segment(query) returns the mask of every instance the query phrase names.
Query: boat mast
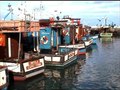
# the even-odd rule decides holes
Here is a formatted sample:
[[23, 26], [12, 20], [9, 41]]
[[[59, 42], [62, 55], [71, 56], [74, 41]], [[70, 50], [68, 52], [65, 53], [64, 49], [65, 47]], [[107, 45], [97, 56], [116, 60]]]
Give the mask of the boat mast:
[[[18, 51], [18, 62], [20, 60], [21, 48], [21, 38], [22, 34], [23, 33], [19, 32], [19, 38]], [[26, 23], [26, 12], [25, 14], [26, 10], [24, 6], [24, 10], [25, 20]], [[25, 22], [25, 31], [27, 29], [26, 24]], [[26, 1], [25, 2], [26, 4]], [[21, 5], [22, 5], [22, 4], [21, 3]]]
[[8, 8], [9, 13], [6, 14], [4, 18], [4, 20], [8, 17], [11, 12], [11, 20], [13, 20], [13, 10], [10, 4], [10, 2], [8, 6], [9, 10]]
[[21, 48], [21, 32], [19, 32], [19, 38], [18, 51], [18, 62], [20, 60], [20, 56]]
[[105, 19], [105, 26], [107, 26], [107, 16]]
[[[36, 32], [37, 42], [37, 46], [36, 48], [35, 45], [36, 46], [35, 43], [35, 31], [34, 33], [34, 50], [35, 52], [35, 48], [37, 49], [37, 54], [39, 55], [40, 50], [39, 47], [39, 31]], [[36, 15], [35, 17], [35, 11], [40, 9], [36, 8], [34, 10], [34, 22], [36, 18], [35, 19]], [[34, 23], [34, 28], [36, 31], [36, 23]]]

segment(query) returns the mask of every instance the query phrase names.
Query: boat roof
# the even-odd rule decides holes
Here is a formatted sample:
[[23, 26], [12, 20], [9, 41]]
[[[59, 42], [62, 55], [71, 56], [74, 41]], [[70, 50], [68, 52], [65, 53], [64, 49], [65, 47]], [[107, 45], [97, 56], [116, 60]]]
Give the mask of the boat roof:
[[5, 20], [0, 20], [0, 33], [14, 33], [19, 32], [17, 33], [22, 32], [32, 32], [39, 31], [40, 30], [39, 21], [30, 21], [16, 20], [7, 21]]

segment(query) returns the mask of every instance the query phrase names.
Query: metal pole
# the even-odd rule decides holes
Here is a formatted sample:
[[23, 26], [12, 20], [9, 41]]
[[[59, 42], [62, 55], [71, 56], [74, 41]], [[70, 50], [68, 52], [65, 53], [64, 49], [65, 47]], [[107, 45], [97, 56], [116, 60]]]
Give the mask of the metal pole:
[[107, 18], [105, 18], [105, 27], [107, 24]]
[[58, 41], [59, 43], [58, 39], [59, 41], [58, 36], [58, 28], [56, 33], [57, 39], [57, 51], [58, 49], [58, 43], [59, 45]]
[[20, 58], [21, 46], [20, 48], [21, 44], [21, 31], [19, 34], [19, 41], [18, 52], [18, 62]]

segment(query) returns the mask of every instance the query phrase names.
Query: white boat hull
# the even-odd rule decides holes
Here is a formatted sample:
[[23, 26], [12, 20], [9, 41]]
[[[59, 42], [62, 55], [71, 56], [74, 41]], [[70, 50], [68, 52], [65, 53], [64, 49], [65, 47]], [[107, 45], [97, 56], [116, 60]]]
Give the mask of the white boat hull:
[[39, 59], [28, 61], [30, 60], [23, 62], [0, 62], [0, 65], [6, 65], [7, 66], [9, 71], [13, 72], [14, 76], [14, 80], [21, 81], [21, 80], [25, 80], [26, 79], [34, 76], [40, 74], [44, 72], [44, 59], [42, 58], [43, 59]]
[[8, 75], [7, 71], [7, 67], [1, 66], [0, 67], [0, 90], [2, 90], [6, 88], [7, 88], [8, 84], [8, 76], [7, 73]]

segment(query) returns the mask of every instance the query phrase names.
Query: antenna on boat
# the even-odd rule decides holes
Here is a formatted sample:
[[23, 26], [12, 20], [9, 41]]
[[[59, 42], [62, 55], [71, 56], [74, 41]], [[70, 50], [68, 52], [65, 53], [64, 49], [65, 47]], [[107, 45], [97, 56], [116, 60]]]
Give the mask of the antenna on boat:
[[105, 26], [107, 26], [107, 16], [105, 19]]
[[40, 1], [40, 19], [42, 15], [43, 14], [41, 14], [44, 9], [44, 6], [42, 5], [42, 1]]
[[[18, 62], [20, 60], [21, 50], [21, 38], [22, 34], [23, 33], [19, 32], [19, 38], [18, 51]], [[21, 11], [23, 10], [20, 8], [17, 9]], [[21, 6], [23, 5], [21, 1]], [[25, 30], [26, 28], [26, 23], [25, 25]], [[25, 20], [26, 22], [26, 17]], [[25, 6], [24, 9], [25, 10]], [[25, 13], [25, 11], [23, 12]]]
[[4, 20], [8, 17], [11, 12], [11, 20], [13, 20], [13, 10], [9, 2], [8, 6], [9, 10], [8, 8], [9, 13], [6, 14], [4, 18]]
[[[33, 32], [34, 37], [33, 38], [34, 50], [35, 52], [36, 50], [39, 54], [39, 47], [38, 49], [39, 45], [38, 36], [38, 32], [34, 33], [36, 32]], [[34, 13], [33, 17], [34, 21], [36, 20], [35, 16], [36, 18], [35, 11], [40, 9], [37, 8], [35, 8], [33, 9]], [[37, 37], [37, 48], [36, 45], [36, 41], [35, 43], [36, 38], [35, 40], [35, 34]], [[34, 28], [36, 31], [36, 27], [34, 22]]]

